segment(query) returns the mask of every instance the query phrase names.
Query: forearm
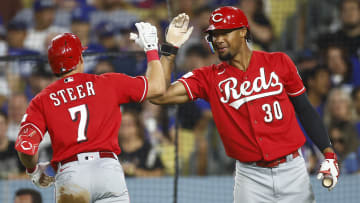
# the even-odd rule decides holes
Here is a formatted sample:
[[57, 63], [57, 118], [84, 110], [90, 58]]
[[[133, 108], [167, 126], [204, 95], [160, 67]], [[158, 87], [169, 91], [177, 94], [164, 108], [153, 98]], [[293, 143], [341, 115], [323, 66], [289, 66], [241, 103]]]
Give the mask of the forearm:
[[306, 94], [304, 94], [297, 97], [291, 99], [300, 120], [307, 134], [310, 138], [315, 144], [323, 153], [328, 152], [333, 152], [330, 140], [324, 125], [320, 117], [308, 100]]
[[36, 165], [38, 161], [38, 153], [37, 153], [34, 155], [29, 155], [19, 152], [18, 151], [18, 155], [21, 162], [25, 167], [26, 168], [31, 169], [35, 168]]
[[163, 68], [164, 72], [166, 87], [167, 89], [170, 85], [171, 81], [171, 77], [172, 69], [175, 63], [176, 55], [164, 56], [165, 55], [161, 56], [160, 61]]
[[157, 59], [149, 61], [149, 55], [148, 58], [148, 67], [146, 72], [146, 76], [148, 80], [148, 94], [147, 98], [151, 98], [160, 96], [161, 95], [165, 92], [165, 85], [164, 72], [161, 64], [156, 52]]

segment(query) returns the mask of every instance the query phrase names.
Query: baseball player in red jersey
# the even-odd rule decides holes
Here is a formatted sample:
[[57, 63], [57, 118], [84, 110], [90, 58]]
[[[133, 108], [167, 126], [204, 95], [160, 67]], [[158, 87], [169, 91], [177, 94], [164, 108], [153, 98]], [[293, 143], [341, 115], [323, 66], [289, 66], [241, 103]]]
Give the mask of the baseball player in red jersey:
[[[148, 66], [146, 76], [131, 77], [118, 73], [110, 73], [99, 75], [87, 74], [83, 73], [84, 63], [82, 52], [85, 48], [81, 44], [80, 40], [75, 34], [67, 33], [56, 36], [52, 41], [48, 49], [48, 59], [54, 74], [61, 78], [47, 87], [32, 100], [23, 118], [15, 147], [22, 162], [25, 166], [35, 185], [42, 187], [49, 187], [55, 180], [56, 202], [116, 202], [129, 203], [129, 197], [122, 168], [116, 156], [121, 152], [118, 143], [118, 135], [121, 119], [120, 105], [129, 102], [140, 102], [163, 94], [165, 90], [165, 83], [163, 70], [158, 55], [158, 41], [156, 28], [148, 23], [135, 23], [139, 34], [132, 34], [131, 38], [146, 51]], [[51, 139], [53, 154], [51, 165], [58, 170], [54, 179], [46, 174], [45, 169], [49, 164], [45, 163], [37, 164], [38, 158], [38, 146], [47, 130]]]
[[[164, 96], [149, 100], [156, 104], [182, 103], [200, 98], [207, 100], [210, 104], [214, 120], [225, 148], [227, 155], [237, 160], [234, 191], [234, 202], [238, 203], [267, 202], [281, 203], [298, 202], [315, 202], [304, 160], [301, 155], [299, 149], [306, 141], [297, 121], [297, 114], [308, 135], [324, 154], [325, 160], [322, 164], [318, 178], [333, 177], [327, 186], [331, 189], [335, 186], [339, 173], [336, 157], [325, 129], [319, 117], [309, 102], [305, 93], [305, 88], [294, 64], [286, 54], [278, 52], [272, 53], [250, 50], [247, 44], [250, 34], [250, 28], [245, 15], [240, 9], [233, 7], [221, 7], [212, 12], [209, 22], [206, 39], [217, 54], [222, 63], [196, 69], [186, 74], [169, 86]], [[188, 28], [189, 18], [186, 14], [181, 14], [172, 20], [166, 35], [167, 44], [162, 45], [161, 49], [162, 55], [161, 60], [165, 73], [166, 81], [170, 83], [170, 74], [175, 58], [177, 50], [188, 38], [192, 31], [192, 27]]]

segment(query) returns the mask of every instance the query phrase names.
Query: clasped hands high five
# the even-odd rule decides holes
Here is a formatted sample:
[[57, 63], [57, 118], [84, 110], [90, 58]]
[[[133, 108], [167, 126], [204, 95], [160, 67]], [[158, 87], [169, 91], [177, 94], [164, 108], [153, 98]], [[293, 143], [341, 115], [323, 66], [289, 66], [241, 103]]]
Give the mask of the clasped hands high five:
[[[193, 26], [189, 27], [189, 16], [184, 13], [181, 13], [172, 20], [168, 28], [166, 35], [166, 42], [176, 47], [180, 47], [187, 41], [191, 34], [193, 30]], [[130, 33], [130, 39], [135, 41], [136, 44], [143, 48], [145, 52], [152, 50], [158, 50], [158, 40], [157, 31], [156, 27], [146, 22], [141, 22], [139, 23], [134, 23], [138, 31], [138, 34], [134, 33]]]

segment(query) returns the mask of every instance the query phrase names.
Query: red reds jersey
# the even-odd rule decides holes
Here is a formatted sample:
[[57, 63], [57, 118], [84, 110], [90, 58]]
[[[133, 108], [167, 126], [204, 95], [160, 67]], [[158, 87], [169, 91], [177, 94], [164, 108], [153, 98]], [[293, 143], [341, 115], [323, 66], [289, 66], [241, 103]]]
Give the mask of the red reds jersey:
[[200, 68], [186, 74], [178, 81], [182, 82], [191, 101], [201, 97], [210, 103], [214, 119], [225, 148], [227, 155], [242, 162], [250, 162], [262, 160], [270, 161], [291, 153], [295, 151], [304, 144], [305, 138], [297, 122], [295, 110], [288, 96], [297, 96], [305, 93], [305, 88], [295, 66], [289, 57], [283, 53], [270, 53], [257, 51], [253, 51], [249, 66], [245, 72], [224, 62], [220, 64], [207, 67]]
[[30, 104], [22, 121], [21, 126], [33, 125], [42, 136], [47, 130], [50, 135], [53, 152], [52, 164], [58, 162], [82, 152], [110, 151], [119, 154], [120, 150], [118, 143], [118, 131], [120, 126], [121, 120], [120, 104], [131, 102], [142, 102], [146, 96], [147, 92], [147, 80], [145, 76], [134, 77], [130, 77], [123, 74], [113, 73], [104, 74], [99, 76], [90, 74], [78, 73], [58, 80], [46, 88], [33, 99]]

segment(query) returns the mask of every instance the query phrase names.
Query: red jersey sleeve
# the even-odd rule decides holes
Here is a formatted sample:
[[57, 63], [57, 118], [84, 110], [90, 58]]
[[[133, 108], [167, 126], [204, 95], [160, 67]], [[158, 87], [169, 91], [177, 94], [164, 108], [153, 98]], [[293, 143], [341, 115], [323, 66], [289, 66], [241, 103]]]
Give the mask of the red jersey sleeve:
[[47, 129], [45, 120], [41, 105], [41, 100], [39, 96], [37, 96], [31, 101], [21, 122], [20, 129], [20, 131], [25, 127], [30, 125], [32, 127], [41, 135], [41, 139], [43, 139], [43, 137]]
[[182, 83], [184, 85], [190, 100], [194, 100], [198, 98], [202, 98], [208, 101], [208, 97], [207, 93], [209, 88], [209, 86], [207, 82], [209, 80], [211, 67], [204, 67], [202, 68], [196, 69], [183, 75], [178, 81]]
[[295, 65], [288, 55], [282, 52], [281, 57], [281, 63], [282, 63], [281, 67], [283, 67], [285, 72], [284, 80], [285, 82], [285, 88], [288, 95], [294, 97], [303, 94], [306, 90], [304, 86], [301, 78]]
[[119, 104], [127, 103], [132, 102], [142, 102], [145, 100], [148, 90], [148, 82], [146, 77], [144, 76], [131, 77], [124, 74], [118, 73], [107, 73], [109, 74], [104, 74], [100, 77], [104, 77], [108, 86], [113, 88], [118, 99]]

